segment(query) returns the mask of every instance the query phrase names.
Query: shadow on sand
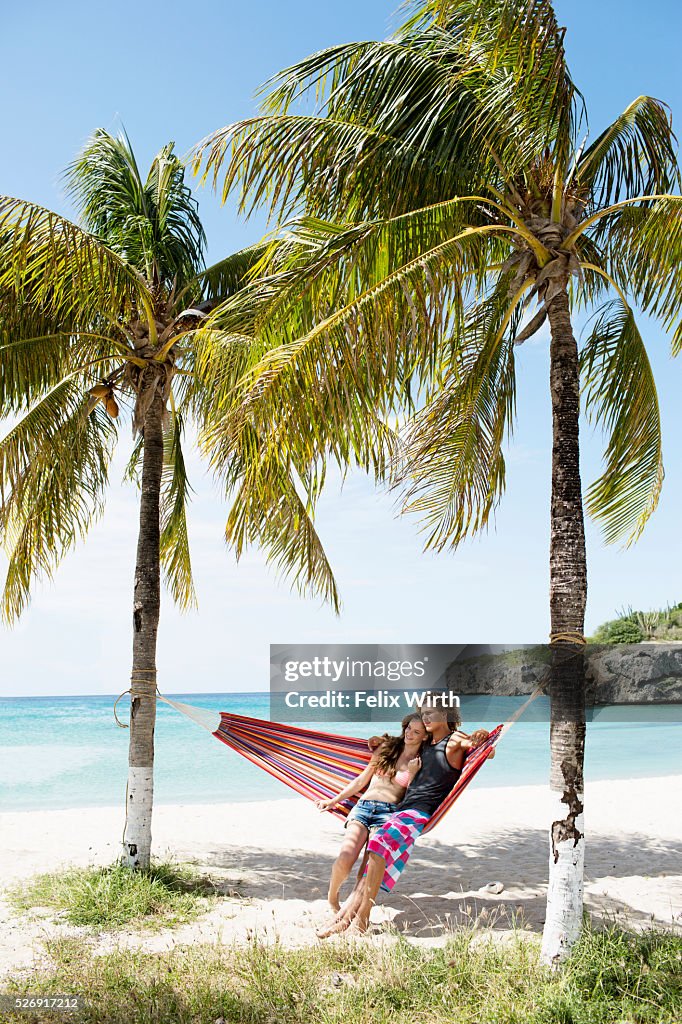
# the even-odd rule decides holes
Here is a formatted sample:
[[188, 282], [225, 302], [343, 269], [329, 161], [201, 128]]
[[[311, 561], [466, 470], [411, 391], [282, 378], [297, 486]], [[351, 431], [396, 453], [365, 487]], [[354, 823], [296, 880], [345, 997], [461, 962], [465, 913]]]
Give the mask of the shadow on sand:
[[[414, 937], [435, 937], [462, 925], [480, 924], [497, 929], [509, 929], [512, 925], [540, 932], [544, 921], [548, 850], [545, 831], [533, 830], [520, 833], [501, 831], [494, 846], [454, 846], [433, 840], [417, 845], [408, 866], [394, 893], [380, 895], [381, 917], [398, 930]], [[596, 921], [613, 922], [632, 927], [673, 925], [674, 907], [667, 919], [653, 917], [640, 906], [601, 891], [599, 880], [609, 878], [609, 889], [618, 890], [617, 879], [642, 875], [644, 888], [656, 885], [656, 879], [678, 874], [682, 856], [682, 843], [665, 843], [636, 833], [626, 840], [602, 835], [590, 838], [586, 855], [586, 906]], [[333, 858], [301, 851], [267, 853], [261, 849], [225, 845], [209, 850], [199, 865], [217, 871], [246, 898], [318, 901], [324, 899]], [[477, 892], [486, 883], [500, 880], [505, 889], [499, 896]]]

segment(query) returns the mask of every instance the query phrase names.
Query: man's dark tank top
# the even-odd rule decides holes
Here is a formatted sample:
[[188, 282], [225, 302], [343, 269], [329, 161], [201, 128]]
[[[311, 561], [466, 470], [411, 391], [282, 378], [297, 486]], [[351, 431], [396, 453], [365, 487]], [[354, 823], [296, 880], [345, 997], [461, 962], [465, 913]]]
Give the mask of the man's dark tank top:
[[446, 746], [451, 737], [448, 735], [438, 742], [424, 747], [421, 753], [421, 767], [414, 780], [408, 788], [403, 799], [397, 806], [396, 810], [419, 810], [431, 816], [454, 785], [461, 775], [461, 770], [451, 766], [446, 757]]

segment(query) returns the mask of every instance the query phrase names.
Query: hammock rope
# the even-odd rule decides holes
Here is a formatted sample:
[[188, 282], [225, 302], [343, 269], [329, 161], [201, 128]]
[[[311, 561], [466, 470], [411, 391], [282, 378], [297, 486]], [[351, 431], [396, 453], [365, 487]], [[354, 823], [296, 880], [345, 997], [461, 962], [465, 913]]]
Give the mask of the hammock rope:
[[[218, 740], [299, 794], [312, 801], [331, 799], [365, 768], [372, 756], [365, 739], [345, 736], [234, 714], [215, 712], [168, 699], [157, 691], [158, 698], [209, 731]], [[442, 819], [485, 763], [492, 748], [543, 691], [539, 686], [506, 723], [497, 726], [482, 745], [468, 753], [460, 776], [454, 787], [435, 811], [423, 831], [428, 832]], [[362, 793], [345, 800], [328, 812], [344, 821]]]

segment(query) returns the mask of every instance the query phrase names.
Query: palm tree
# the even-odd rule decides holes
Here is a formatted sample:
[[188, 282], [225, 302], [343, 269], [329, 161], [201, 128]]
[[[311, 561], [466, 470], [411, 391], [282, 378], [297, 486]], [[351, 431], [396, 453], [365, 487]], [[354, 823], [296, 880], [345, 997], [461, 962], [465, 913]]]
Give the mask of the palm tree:
[[[404, 490], [404, 509], [420, 515], [430, 549], [451, 548], [486, 525], [505, 488], [503, 445], [515, 418], [515, 349], [548, 322], [552, 424], [551, 534], [549, 560], [552, 653], [551, 780], [555, 809], [550, 830], [550, 880], [542, 957], [556, 964], [567, 954], [582, 926], [584, 697], [582, 650], [587, 581], [578, 431], [581, 388], [587, 413], [607, 434], [604, 472], [586, 491], [586, 507], [609, 541], [635, 541], [657, 505], [663, 477], [660, 419], [654, 379], [633, 309], [636, 305], [672, 330], [673, 355], [682, 345], [682, 293], [677, 276], [682, 250], [682, 209], [672, 127], [665, 104], [642, 95], [588, 145], [584, 104], [567, 68], [563, 34], [549, 0], [435, 0], [414, 6], [408, 22], [388, 41], [354, 43], [327, 49], [280, 73], [264, 88], [261, 114], [220, 130], [197, 146], [195, 167], [227, 196], [238, 185], [243, 212], [266, 206], [280, 225], [279, 243], [261, 262], [262, 277], [210, 319], [215, 336], [229, 337], [246, 320], [254, 326], [248, 366], [234, 379], [232, 406], [213, 422], [212, 441], [225, 458], [255, 430], [282, 438], [297, 465], [360, 462]], [[592, 311], [592, 326], [580, 352], [572, 329], [575, 310]], [[396, 411], [408, 417], [399, 440], [375, 428]], [[298, 114], [292, 105], [314, 92], [318, 107]]]
[[[249, 342], [247, 335], [223, 349], [214, 345], [212, 358], [197, 360], [193, 331], [217, 304], [237, 291], [262, 250], [257, 247], [240, 252], [205, 270], [203, 265], [204, 237], [196, 202], [184, 180], [184, 166], [169, 143], [155, 156], [146, 179], [141, 178], [129, 140], [97, 130], [66, 174], [66, 184], [83, 218], [81, 227], [24, 200], [0, 197], [0, 417], [11, 417], [15, 423], [0, 443], [0, 527], [9, 562], [2, 600], [3, 619], [13, 623], [26, 607], [34, 578], [50, 574], [103, 509], [110, 463], [123, 412], [131, 417], [135, 441], [126, 475], [140, 482], [140, 516], [134, 586], [129, 765], [124, 860], [131, 868], [150, 866], [157, 647], [161, 566], [172, 597], [183, 609], [196, 604], [188, 543], [186, 508], [190, 490], [183, 455], [183, 432], [189, 419], [201, 429], [207, 409], [219, 392], [224, 363], [238, 364]], [[272, 458], [269, 505], [232, 507], [225, 535], [239, 555], [247, 542], [261, 541], [276, 564], [303, 590], [317, 591], [337, 605], [336, 585], [300, 494], [300, 483]], [[230, 488], [260, 471], [236, 453], [230, 465]]]

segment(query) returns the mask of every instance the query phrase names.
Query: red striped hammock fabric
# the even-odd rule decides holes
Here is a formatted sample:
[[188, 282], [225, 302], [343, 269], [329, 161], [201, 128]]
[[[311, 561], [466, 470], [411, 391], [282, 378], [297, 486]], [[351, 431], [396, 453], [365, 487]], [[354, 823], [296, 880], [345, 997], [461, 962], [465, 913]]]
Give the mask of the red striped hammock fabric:
[[[221, 713], [219, 726], [212, 734], [223, 743], [301, 795], [313, 801], [332, 798], [364, 769], [372, 756], [365, 739], [337, 735], [235, 714]], [[499, 737], [504, 726], [499, 725], [492, 731], [488, 740], [478, 748], [469, 752], [460, 777], [451, 791], [433, 814], [422, 832], [427, 833], [442, 819], [487, 760], [488, 753]], [[346, 800], [329, 812], [344, 821], [361, 794]]]

